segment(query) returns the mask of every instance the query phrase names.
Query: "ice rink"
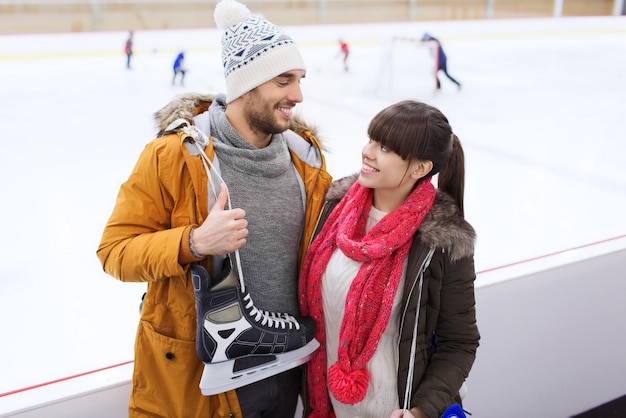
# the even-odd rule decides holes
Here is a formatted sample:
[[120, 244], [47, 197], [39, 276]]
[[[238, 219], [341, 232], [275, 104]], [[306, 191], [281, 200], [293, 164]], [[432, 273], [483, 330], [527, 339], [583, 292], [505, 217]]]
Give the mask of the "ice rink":
[[[318, 134], [328, 148], [327, 165], [335, 179], [358, 171], [369, 119], [386, 105], [408, 98], [424, 101], [441, 109], [448, 117], [466, 152], [466, 217], [477, 231], [476, 268], [479, 273], [490, 269], [626, 234], [626, 17], [430, 22], [336, 26], [284, 27], [300, 45], [309, 69], [303, 84], [304, 102], [298, 106], [301, 116], [318, 126]], [[121, 283], [103, 273], [95, 252], [121, 183], [126, 179], [143, 147], [155, 134], [152, 114], [175, 96], [186, 91], [209, 93], [224, 92], [218, 31], [136, 31], [132, 70], [126, 70], [123, 49], [126, 32], [0, 36], [0, 179], [2, 228], [0, 243], [0, 389], [1, 393], [132, 360], [140, 297], [146, 285]], [[392, 38], [419, 38], [426, 30], [440, 39], [449, 58], [449, 72], [463, 84], [461, 92], [443, 76], [441, 91], [434, 91], [433, 62], [427, 46]], [[189, 70], [184, 87], [171, 85], [171, 65], [180, 48], [186, 51]], [[350, 71], [344, 72], [338, 54], [340, 37], [351, 43]]]

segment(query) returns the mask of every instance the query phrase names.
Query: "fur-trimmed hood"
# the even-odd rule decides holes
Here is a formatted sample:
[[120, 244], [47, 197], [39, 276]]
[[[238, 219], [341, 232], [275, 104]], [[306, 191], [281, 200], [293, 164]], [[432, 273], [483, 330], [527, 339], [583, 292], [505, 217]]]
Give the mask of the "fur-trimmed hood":
[[[169, 125], [177, 119], [184, 119], [193, 125], [193, 118], [198, 115], [207, 111], [217, 95], [211, 94], [185, 93], [178, 96], [154, 114], [155, 122], [158, 133], [158, 136], [162, 136]], [[297, 133], [308, 131], [319, 140], [317, 127], [305, 122], [299, 115], [294, 115], [290, 123], [290, 129]]]
[[[462, 216], [460, 210], [449, 195], [443, 191], [437, 190], [435, 201], [430, 211], [418, 229], [418, 237], [421, 243], [431, 248], [440, 248], [449, 253], [452, 261], [467, 257], [474, 256], [474, 244], [476, 236], [474, 229]], [[334, 205], [343, 197], [358, 178], [358, 173], [335, 181], [329, 187], [325, 199]]]

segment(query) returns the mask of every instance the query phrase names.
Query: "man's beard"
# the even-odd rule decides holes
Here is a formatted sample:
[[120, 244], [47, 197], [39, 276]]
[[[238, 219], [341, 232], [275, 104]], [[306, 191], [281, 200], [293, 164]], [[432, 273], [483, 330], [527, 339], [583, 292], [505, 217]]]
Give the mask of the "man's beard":
[[287, 126], [277, 122], [273, 107], [268, 107], [268, 102], [264, 101], [257, 92], [256, 90], [251, 90], [245, 109], [245, 119], [254, 132], [268, 135], [272, 135], [281, 133], [288, 129], [288, 123]]

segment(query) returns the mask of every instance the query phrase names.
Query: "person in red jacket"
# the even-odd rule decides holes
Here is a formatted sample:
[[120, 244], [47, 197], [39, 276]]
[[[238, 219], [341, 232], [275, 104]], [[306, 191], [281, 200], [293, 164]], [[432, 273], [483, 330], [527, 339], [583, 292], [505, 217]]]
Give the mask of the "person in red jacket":
[[344, 40], [340, 39], [339, 38], [339, 42], [340, 48], [339, 55], [343, 57], [342, 60], [344, 68], [344, 71], [348, 72], [348, 68], [347, 61], [350, 51], [349, 46]]
[[131, 68], [131, 60], [133, 53], [133, 31], [129, 31], [129, 36], [126, 41], [124, 51], [126, 55], [127, 59], [126, 64], [126, 68], [129, 69]]

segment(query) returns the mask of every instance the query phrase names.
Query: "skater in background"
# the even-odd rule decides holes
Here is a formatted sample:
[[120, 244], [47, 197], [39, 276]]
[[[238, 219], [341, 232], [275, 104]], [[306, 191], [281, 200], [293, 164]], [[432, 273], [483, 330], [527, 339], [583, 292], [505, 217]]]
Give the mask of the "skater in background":
[[348, 58], [350, 52], [348, 43], [341, 39], [339, 39], [339, 48], [340, 46], [339, 54], [342, 58], [343, 65], [344, 67], [344, 71], [347, 72], [348, 70], [348, 66], [347, 62]]
[[176, 79], [180, 73], [180, 85], [183, 86], [184, 84], [184, 80], [186, 72], [185, 61], [185, 56], [184, 51], [180, 51], [177, 55], [173, 64], [173, 74], [172, 85], [175, 85]]
[[129, 31], [129, 34], [125, 44], [124, 51], [127, 58], [126, 61], [126, 68], [129, 69], [131, 68], [131, 60], [133, 53], [133, 31]]
[[[417, 101], [402, 101], [383, 109], [371, 121], [367, 132], [369, 140], [362, 149], [362, 167], [359, 174], [333, 182], [327, 194], [323, 214], [301, 271], [300, 294], [301, 313], [314, 319], [317, 324], [317, 338], [321, 346], [307, 366], [307, 388], [311, 418], [388, 418], [438, 418], [449, 408], [460, 409], [459, 391], [474, 362], [479, 340], [475, 311], [474, 229], [465, 221], [463, 212], [464, 158], [460, 140], [454, 135], [446, 117], [436, 108]], [[431, 181], [438, 174], [438, 189]]]
[[[302, 370], [297, 367], [240, 388], [205, 397], [199, 387], [205, 365], [200, 359], [196, 341], [197, 323], [194, 288], [189, 271], [199, 265], [214, 278], [233, 252], [239, 251], [247, 291], [254, 303], [257, 321], [266, 320], [276, 329], [286, 314], [294, 316], [299, 314], [297, 291], [298, 268], [302, 261], [323, 203], [323, 197], [331, 181], [315, 130], [294, 115], [294, 107], [303, 100], [300, 84], [305, 76], [306, 67], [296, 43], [287, 33], [261, 17], [252, 15], [246, 6], [234, 0], [223, 0], [216, 5], [214, 15], [217, 27], [222, 31], [222, 62], [224, 66], [226, 94], [183, 94], [155, 113], [158, 129], [157, 138], [147, 144], [126, 182], [122, 184], [112, 213], [104, 229], [97, 254], [105, 272], [122, 281], [147, 283], [135, 344], [134, 370], [128, 417], [207, 418], [228, 417], [294, 417], [301, 386]], [[202, 164], [206, 155], [219, 170], [224, 185], [207, 180], [209, 170]], [[212, 378], [232, 382], [230, 376], [216, 373]], [[253, 60], [240, 51], [257, 51]], [[224, 347], [220, 345], [218, 356], [229, 356]], [[217, 188], [216, 193], [209, 192], [209, 184]], [[239, 305], [240, 311], [249, 311], [250, 307]], [[243, 375], [236, 382], [247, 381]]]
[[447, 57], [438, 39], [432, 36], [428, 33], [424, 33], [421, 39], [422, 42], [426, 42], [432, 44], [434, 47], [434, 51], [436, 66], [435, 71], [436, 89], [440, 89], [441, 85], [439, 77], [438, 78], [439, 70], [443, 72], [447, 78], [457, 85], [458, 89], [461, 89], [461, 84], [454, 78], [448, 73], [447, 64]]

